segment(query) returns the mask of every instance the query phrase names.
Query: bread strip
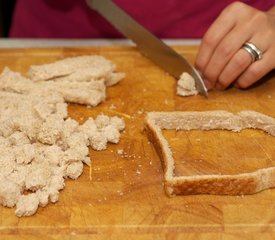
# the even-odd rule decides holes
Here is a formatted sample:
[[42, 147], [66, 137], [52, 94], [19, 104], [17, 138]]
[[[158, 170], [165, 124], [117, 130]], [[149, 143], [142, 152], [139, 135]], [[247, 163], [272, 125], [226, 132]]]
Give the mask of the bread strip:
[[[48, 80], [54, 78], [68, 75], [76, 71], [80, 68], [87, 68], [100, 69], [104, 68], [106, 69], [113, 70], [114, 66], [112, 62], [101, 56], [95, 55], [91, 55], [93, 56], [79, 56], [75, 57], [67, 58], [51, 63], [40, 65], [31, 65], [28, 74], [29, 78], [33, 81], [39, 81]], [[98, 72], [98, 70], [95, 71]]]
[[113, 72], [114, 71], [113, 67], [111, 68], [110, 68], [102, 66], [99, 68], [82, 68], [78, 69], [70, 74], [65, 76], [57, 77], [50, 80], [52, 80], [58, 82], [66, 81], [67, 82], [86, 82], [99, 80], [103, 80], [106, 86], [110, 86], [114, 85], [119, 82], [119, 81], [125, 77], [125, 73]]
[[145, 122], [145, 129], [149, 139], [153, 144], [162, 162], [164, 168], [165, 190], [168, 196], [198, 194], [224, 194], [231, 195], [252, 194], [270, 188], [275, 187], [275, 167], [260, 169], [254, 172], [231, 175], [208, 175], [186, 176], [174, 177], [174, 169], [175, 167], [172, 152], [168, 143], [161, 131], [163, 129], [188, 130], [197, 129], [206, 130], [221, 129], [230, 130], [236, 132], [249, 128], [256, 129], [260, 129], [275, 137], [275, 119], [260, 113], [253, 111], [243, 111], [236, 114], [224, 111], [209, 111], [207, 112], [152, 112], [148, 113]]
[[61, 94], [64, 98], [66, 102], [90, 105], [94, 107], [98, 105], [101, 102], [105, 100], [106, 94], [106, 89], [105, 85], [103, 81], [78, 82], [68, 82], [64, 81], [62, 82], [49, 81], [45, 82], [41, 82], [37, 85], [43, 89], [47, 88], [50, 91], [55, 91]]
[[96, 54], [91, 56], [82, 56], [67, 58], [52, 63], [40, 65], [32, 65], [29, 70], [28, 75], [31, 80], [35, 82], [40, 81], [52, 80], [57, 81], [64, 81], [71, 82], [69, 81], [78, 82], [86, 82], [98, 80], [103, 80], [106, 86], [110, 86], [115, 84], [125, 77], [125, 73], [119, 73], [115, 72], [116, 66], [112, 62], [105, 58]]
[[0, 77], [0, 90], [9, 92], [13, 92], [23, 94], [33, 94], [35, 95], [44, 93], [55, 92], [61, 94], [64, 98], [66, 102], [84, 104], [93, 106], [97, 106], [100, 102], [104, 101], [106, 96], [106, 87], [103, 80], [92, 80], [88, 82], [84, 82], [60, 81], [50, 81], [34, 82], [24, 77], [19, 73], [11, 71], [9, 68], [5, 68]]

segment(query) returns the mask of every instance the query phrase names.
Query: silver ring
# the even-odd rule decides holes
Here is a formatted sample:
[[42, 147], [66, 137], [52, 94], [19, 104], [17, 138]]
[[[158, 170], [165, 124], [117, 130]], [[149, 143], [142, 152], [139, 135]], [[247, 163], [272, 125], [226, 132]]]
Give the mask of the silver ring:
[[247, 43], [243, 44], [242, 49], [243, 49], [247, 52], [248, 52], [251, 57], [252, 61], [252, 62], [262, 59], [263, 53], [263, 52], [252, 43], [250, 42], [245, 42]]

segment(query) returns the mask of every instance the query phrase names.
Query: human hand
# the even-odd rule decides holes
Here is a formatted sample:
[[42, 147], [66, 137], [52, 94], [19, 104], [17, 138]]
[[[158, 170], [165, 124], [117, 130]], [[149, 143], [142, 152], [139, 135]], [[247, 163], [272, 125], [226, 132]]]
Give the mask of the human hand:
[[[205, 79], [205, 83], [208, 89], [215, 88], [219, 90], [226, 89], [229, 85], [233, 83], [235, 87], [246, 88], [250, 86], [270, 71], [275, 68], [275, 6], [267, 12], [262, 12], [243, 3], [239, 2], [235, 2], [224, 9], [220, 15], [205, 34], [202, 40], [195, 64], [197, 68], [201, 71]], [[250, 54], [242, 48], [243, 43], [250, 42], [263, 52], [263, 59], [253, 62]]]

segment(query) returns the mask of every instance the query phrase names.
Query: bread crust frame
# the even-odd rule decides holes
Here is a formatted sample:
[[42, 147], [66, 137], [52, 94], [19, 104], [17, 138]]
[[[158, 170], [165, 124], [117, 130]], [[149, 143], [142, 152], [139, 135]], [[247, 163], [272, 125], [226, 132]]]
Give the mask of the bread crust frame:
[[174, 176], [174, 161], [171, 149], [167, 141], [162, 134], [162, 130], [202, 130], [212, 130], [217, 129], [238, 132], [244, 129], [259, 129], [275, 137], [275, 119], [266, 115], [253, 111], [242, 111], [237, 113], [233, 113], [225, 111], [204, 111], [202, 112], [149, 112], [146, 117], [145, 122], [145, 130], [149, 139], [153, 144], [162, 162], [164, 173], [164, 187], [168, 196], [181, 195], [204, 194], [231, 195], [253, 194], [263, 190], [275, 187], [275, 167], [263, 168], [253, 172], [230, 175], [220, 175], [216, 174], [208, 175], [182, 176]]

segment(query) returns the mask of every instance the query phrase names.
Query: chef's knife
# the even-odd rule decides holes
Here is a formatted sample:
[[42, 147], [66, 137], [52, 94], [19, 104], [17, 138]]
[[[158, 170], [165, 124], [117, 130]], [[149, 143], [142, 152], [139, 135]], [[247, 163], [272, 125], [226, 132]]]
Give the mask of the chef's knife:
[[88, 5], [93, 9], [97, 11], [120, 31], [124, 35], [136, 43], [137, 46], [142, 53], [170, 74], [179, 80], [181, 74], [184, 72], [188, 72], [195, 80], [196, 87], [199, 92], [207, 97], [207, 89], [199, 73], [188, 61], [142, 26], [138, 23], [131, 17], [114, 3], [110, 0], [87, 0]]

